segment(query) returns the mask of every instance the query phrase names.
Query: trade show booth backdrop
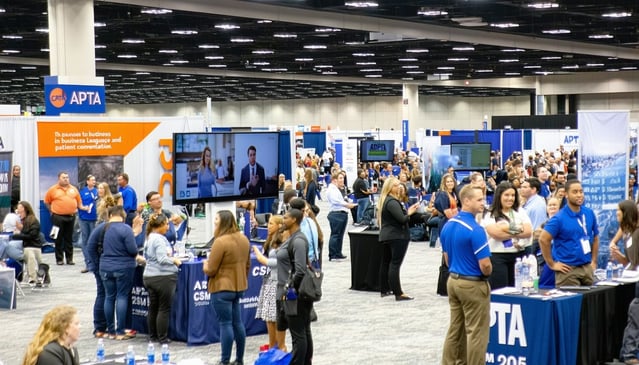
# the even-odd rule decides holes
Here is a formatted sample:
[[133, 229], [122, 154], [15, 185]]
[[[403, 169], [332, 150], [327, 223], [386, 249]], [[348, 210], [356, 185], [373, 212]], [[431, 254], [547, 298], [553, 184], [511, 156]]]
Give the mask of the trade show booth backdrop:
[[[95, 175], [98, 182], [108, 182], [113, 192], [117, 191], [116, 177], [119, 172], [129, 173], [130, 184], [136, 191], [139, 202], [143, 202], [147, 192], [154, 190], [160, 192], [166, 205], [170, 205], [172, 177], [172, 133], [177, 132], [205, 132], [205, 120], [201, 117], [134, 118], [123, 120], [94, 117], [0, 117], [0, 136], [4, 142], [4, 151], [13, 151], [13, 163], [22, 166], [21, 187], [21, 199], [30, 201], [36, 210], [44, 209], [36, 202], [41, 202], [48, 188], [57, 182], [57, 176], [60, 171], [68, 171], [72, 184], [81, 189], [88, 174]], [[280, 146], [279, 165], [282, 172], [289, 176], [293, 170], [291, 156], [292, 144], [289, 130], [282, 130], [280, 134]], [[36, 211], [41, 218], [43, 233], [48, 229], [49, 215]]]

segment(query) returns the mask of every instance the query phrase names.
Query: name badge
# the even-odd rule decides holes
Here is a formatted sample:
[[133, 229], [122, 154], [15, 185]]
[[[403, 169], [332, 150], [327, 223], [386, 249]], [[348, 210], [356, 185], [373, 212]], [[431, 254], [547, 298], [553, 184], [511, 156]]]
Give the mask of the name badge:
[[582, 249], [584, 254], [589, 254], [591, 251], [590, 242], [588, 238], [589, 237], [585, 237], [581, 239], [581, 243]]

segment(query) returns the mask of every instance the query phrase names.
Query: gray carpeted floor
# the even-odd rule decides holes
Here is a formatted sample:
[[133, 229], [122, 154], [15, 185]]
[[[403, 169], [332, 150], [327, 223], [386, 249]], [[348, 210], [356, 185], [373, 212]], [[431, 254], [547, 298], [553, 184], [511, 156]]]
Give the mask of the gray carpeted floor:
[[[345, 234], [344, 252], [349, 258], [341, 262], [328, 262], [326, 257], [324, 268], [325, 275], [323, 300], [315, 305], [320, 320], [312, 325], [315, 348], [313, 361], [314, 365], [350, 364], [354, 365], [381, 364], [433, 365], [440, 362], [444, 336], [447, 329], [449, 316], [447, 299], [436, 295], [435, 291], [441, 250], [427, 247], [427, 242], [411, 242], [401, 273], [403, 290], [416, 299], [412, 301], [396, 302], [393, 297], [380, 298], [379, 293], [350, 291], [350, 258], [348, 234]], [[95, 285], [93, 275], [80, 273], [82, 259], [80, 250], [76, 249], [76, 266], [55, 266], [53, 254], [44, 255], [44, 260], [51, 265], [52, 286], [43, 290], [24, 289], [26, 297], [18, 297], [17, 311], [0, 310], [0, 364], [17, 365], [21, 363], [25, 348], [33, 335], [44, 313], [57, 304], [71, 304], [79, 308], [82, 324], [81, 338], [77, 345], [82, 361], [95, 358], [96, 341], [92, 336], [92, 305], [95, 293]], [[177, 362], [187, 359], [200, 359], [207, 364], [215, 364], [219, 361], [220, 344], [188, 347], [183, 343], [173, 342], [170, 346], [173, 360]], [[105, 340], [107, 353], [122, 352], [130, 345], [134, 345], [136, 352], [143, 355], [146, 351], [146, 338], [142, 335], [128, 341]], [[258, 354], [259, 346], [267, 342], [267, 335], [260, 335], [247, 338], [245, 364], [253, 364]], [[325, 236], [330, 233], [326, 215], [329, 209], [324, 201], [320, 201], [320, 220]], [[203, 221], [192, 220], [193, 236], [201, 233]], [[290, 336], [287, 336], [288, 347], [291, 348]]]

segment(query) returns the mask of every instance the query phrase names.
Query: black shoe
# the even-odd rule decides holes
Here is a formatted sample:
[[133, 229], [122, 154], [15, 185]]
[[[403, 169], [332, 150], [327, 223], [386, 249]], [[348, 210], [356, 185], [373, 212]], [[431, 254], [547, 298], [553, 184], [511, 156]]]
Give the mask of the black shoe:
[[380, 295], [382, 298], [388, 296], [392, 295], [394, 293], [391, 291], [383, 291], [385, 292], [381, 292]]
[[409, 301], [414, 299], [414, 298], [409, 296], [405, 294], [403, 294], [395, 297], [396, 301]]
[[335, 257], [337, 258], [335, 259], [346, 259], [347, 257], [348, 256], [340, 255]]
[[67, 265], [74, 265], [76, 264], [72, 261], [67, 261]]
[[170, 344], [172, 341], [168, 338], [164, 338], [159, 340], [160, 344]]
[[57, 261], [57, 265], [64, 265], [64, 262], [62, 261]]

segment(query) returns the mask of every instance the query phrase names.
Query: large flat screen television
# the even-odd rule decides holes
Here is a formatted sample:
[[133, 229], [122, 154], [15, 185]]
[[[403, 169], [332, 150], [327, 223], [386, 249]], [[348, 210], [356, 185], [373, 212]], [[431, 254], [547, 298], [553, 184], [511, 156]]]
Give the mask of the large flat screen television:
[[195, 203], [218, 202], [273, 197], [277, 197], [278, 191], [277, 187], [279, 148], [279, 134], [275, 132], [204, 132], [200, 133], [173, 133], [173, 205]]
[[450, 146], [451, 155], [453, 163], [453, 167], [457, 170], [490, 170], [490, 161], [491, 143], [451, 143]]
[[360, 145], [360, 162], [374, 162], [393, 161], [394, 153], [394, 140], [361, 140]]

